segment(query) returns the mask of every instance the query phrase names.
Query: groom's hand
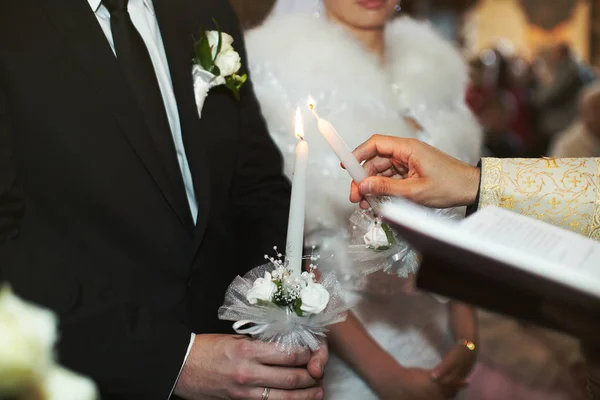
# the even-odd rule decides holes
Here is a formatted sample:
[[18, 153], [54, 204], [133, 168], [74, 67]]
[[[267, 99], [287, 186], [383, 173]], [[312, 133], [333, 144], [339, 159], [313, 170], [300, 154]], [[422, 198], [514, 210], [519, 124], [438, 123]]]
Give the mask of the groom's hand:
[[361, 206], [369, 207], [365, 200], [365, 196], [389, 196], [402, 197], [422, 205], [439, 208], [468, 205], [475, 201], [479, 186], [479, 169], [464, 163], [418, 140], [379, 135], [375, 135], [355, 150], [354, 154], [359, 161], [364, 162], [363, 166], [370, 176], [357, 185], [353, 181], [350, 198], [351, 202], [361, 202]]
[[242, 336], [208, 334], [206, 335], [197, 335], [176, 387], [175, 394], [186, 399], [204, 399], [208, 398], [229, 399], [261, 399], [266, 388], [270, 388], [268, 400], [303, 400], [323, 398], [323, 389], [317, 386], [316, 377], [322, 375], [322, 370], [327, 360], [326, 347], [321, 353], [315, 352], [313, 356], [309, 351], [303, 350], [290, 354], [279, 351], [275, 345], [252, 340]]

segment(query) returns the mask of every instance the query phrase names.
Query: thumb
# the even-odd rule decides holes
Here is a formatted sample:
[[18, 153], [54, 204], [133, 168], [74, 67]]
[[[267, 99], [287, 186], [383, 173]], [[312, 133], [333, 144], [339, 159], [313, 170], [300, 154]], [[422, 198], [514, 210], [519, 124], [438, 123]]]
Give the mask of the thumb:
[[452, 369], [454, 358], [448, 355], [432, 370], [431, 375], [432, 379], [436, 381], [442, 381], [449, 374]]
[[410, 198], [410, 188], [411, 182], [407, 179], [393, 179], [388, 177], [378, 176], [371, 176], [360, 182], [359, 188], [362, 195], [365, 196], [384, 196], [405, 197]]

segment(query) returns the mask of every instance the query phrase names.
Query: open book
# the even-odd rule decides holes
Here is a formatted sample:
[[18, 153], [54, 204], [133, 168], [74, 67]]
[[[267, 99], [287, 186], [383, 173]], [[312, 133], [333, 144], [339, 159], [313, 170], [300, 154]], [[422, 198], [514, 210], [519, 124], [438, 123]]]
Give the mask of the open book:
[[422, 254], [423, 260], [417, 279], [417, 286], [425, 290], [518, 318], [570, 333], [582, 339], [600, 342], [600, 243], [577, 234], [540, 221], [499, 208], [486, 208], [459, 222], [445, 220], [409, 203], [401, 201], [384, 206], [383, 214], [387, 222]]

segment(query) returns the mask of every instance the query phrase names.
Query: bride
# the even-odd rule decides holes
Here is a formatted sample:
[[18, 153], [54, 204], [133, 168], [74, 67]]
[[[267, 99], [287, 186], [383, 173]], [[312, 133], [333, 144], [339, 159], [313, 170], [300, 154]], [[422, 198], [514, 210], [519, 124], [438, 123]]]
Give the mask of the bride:
[[421, 139], [464, 161], [477, 162], [481, 143], [480, 129], [464, 103], [467, 70], [458, 52], [426, 25], [407, 18], [395, 18], [398, 0], [279, 0], [274, 11], [264, 24], [248, 33], [247, 46], [255, 90], [272, 136], [284, 155], [287, 175], [292, 175], [296, 140], [292, 131], [294, 110], [300, 106], [305, 112], [306, 138], [310, 148], [309, 182], [307, 216], [307, 245], [318, 245], [320, 253], [335, 255], [321, 263], [321, 268], [336, 268], [345, 278], [348, 291], [358, 304], [347, 321], [334, 327], [329, 335], [331, 346], [335, 353], [327, 368], [324, 384], [328, 399], [441, 399], [454, 396], [464, 384], [475, 360], [475, 352], [469, 349], [476, 340], [476, 328], [472, 309], [462, 304], [441, 302], [428, 295], [412, 293], [402, 290], [404, 279], [379, 272], [363, 277], [356, 273], [359, 267], [349, 258], [347, 250], [350, 236], [349, 218], [355, 208], [348, 201], [349, 177], [320, 134], [306, 107], [309, 96], [314, 99], [319, 113], [333, 123], [351, 149], [365, 141], [374, 132]]

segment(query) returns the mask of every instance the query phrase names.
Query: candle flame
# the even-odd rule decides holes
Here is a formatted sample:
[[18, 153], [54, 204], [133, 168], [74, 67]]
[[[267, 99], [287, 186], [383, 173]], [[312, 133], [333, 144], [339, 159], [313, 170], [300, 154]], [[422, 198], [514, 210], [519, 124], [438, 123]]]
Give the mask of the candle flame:
[[316, 111], [316, 104], [315, 100], [311, 97], [309, 97], [308, 100], [308, 107], [312, 112], [317, 119], [319, 119], [319, 117]]
[[300, 140], [304, 140], [304, 130], [302, 113], [301, 112], [300, 107], [298, 107], [296, 111], [295, 124], [295, 134]]

